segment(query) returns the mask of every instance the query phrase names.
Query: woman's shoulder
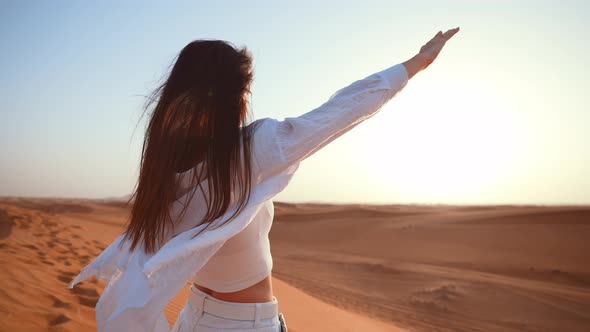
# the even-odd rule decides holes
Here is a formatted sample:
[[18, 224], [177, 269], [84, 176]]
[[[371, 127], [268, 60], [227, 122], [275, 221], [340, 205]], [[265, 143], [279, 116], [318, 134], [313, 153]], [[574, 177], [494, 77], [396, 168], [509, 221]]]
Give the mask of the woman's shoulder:
[[[267, 117], [258, 119], [250, 123], [247, 127], [248, 132], [250, 135], [252, 140], [253, 148], [257, 148], [257, 150], [266, 149], [270, 148], [274, 144], [276, 144], [276, 140], [272, 138], [276, 135], [276, 129], [278, 120], [271, 118]], [[267, 151], [268, 153], [273, 151]]]
[[255, 145], [270, 145], [278, 143], [276, 140], [278, 124], [281, 123], [276, 119], [267, 117], [265, 118], [261, 118], [254, 121], [247, 126], [249, 132]]
[[251, 137], [250, 153], [253, 158], [255, 172], [265, 178], [273, 174], [278, 174], [285, 159], [284, 153], [281, 147], [281, 137], [277, 133], [280, 121], [274, 118], [267, 117], [255, 120], [247, 126], [249, 130]]
[[261, 129], [264, 130], [268, 130], [273, 128], [278, 122], [278, 120], [270, 117], [267, 117], [263, 118], [259, 118], [247, 125], [248, 130], [255, 132]]

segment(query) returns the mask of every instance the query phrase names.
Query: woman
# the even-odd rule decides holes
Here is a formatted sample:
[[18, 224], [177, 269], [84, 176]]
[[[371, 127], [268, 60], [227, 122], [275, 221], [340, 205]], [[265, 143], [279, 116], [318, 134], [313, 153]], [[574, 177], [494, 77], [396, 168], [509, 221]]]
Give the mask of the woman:
[[139, 179], [129, 203], [133, 200], [130, 218], [126, 231], [73, 280], [69, 287], [93, 275], [109, 281], [96, 307], [98, 330], [103, 331], [168, 331], [169, 327], [163, 313], [166, 304], [189, 280], [193, 280], [187, 302], [173, 327], [173, 331], [287, 331], [285, 317], [279, 312], [277, 299], [273, 294], [271, 280], [272, 260], [268, 238], [273, 216], [272, 198], [286, 187], [300, 162], [375, 113], [404, 87], [409, 79], [432, 63], [447, 42], [460, 28], [455, 28], [443, 33], [439, 32], [408, 61], [387, 68], [338, 90], [321, 106], [305, 114], [280, 121], [270, 118], [261, 119], [246, 125], [248, 95], [253, 76], [251, 56], [246, 48], [238, 49], [221, 40], [199, 40], [189, 43], [180, 53], [165, 83], [158, 88], [151, 99], [155, 104], [145, 135]]

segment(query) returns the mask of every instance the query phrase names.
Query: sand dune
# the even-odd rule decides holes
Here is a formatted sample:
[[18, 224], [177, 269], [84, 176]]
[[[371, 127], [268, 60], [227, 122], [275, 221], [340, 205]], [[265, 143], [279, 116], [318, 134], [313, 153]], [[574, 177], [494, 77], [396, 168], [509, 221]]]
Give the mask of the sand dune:
[[390, 321], [414, 331], [590, 331], [590, 207], [486, 206], [481, 207], [441, 206], [390, 206], [370, 207], [355, 205], [329, 207], [311, 204], [291, 207], [285, 204], [278, 209], [271, 234], [275, 264], [274, 275], [331, 304], [374, 317]]
[[[590, 331], [590, 243], [590, 207], [492, 206], [430, 206], [408, 205], [374, 206], [370, 205], [290, 204], [275, 202], [276, 219], [270, 235], [274, 260], [273, 285], [291, 331]], [[86, 331], [95, 329], [94, 307], [105, 282], [90, 279], [70, 290], [65, 287], [70, 279], [120, 233], [128, 211], [119, 203], [84, 200], [1, 198], [0, 203], [0, 281], [4, 287], [0, 291], [0, 331]], [[186, 287], [167, 307], [167, 317], [173, 321], [186, 300]]]
[[[0, 291], [0, 331], [88, 331], [96, 329], [94, 307], [106, 283], [93, 278], [78, 285], [73, 290], [67, 289], [67, 284], [85, 264], [98, 254], [123, 230], [122, 226], [128, 213], [119, 203], [84, 200], [66, 200], [2, 198], [0, 202], [0, 263], [3, 267], [0, 276], [0, 281], [4, 287]], [[343, 310], [316, 299], [276, 279], [274, 283], [276, 295], [280, 300], [280, 309], [285, 315], [291, 331], [356, 331], [360, 330], [401, 331], [392, 325]], [[188, 285], [167, 306], [166, 315], [172, 324], [188, 297]], [[328, 325], [326, 320], [336, 322]]]

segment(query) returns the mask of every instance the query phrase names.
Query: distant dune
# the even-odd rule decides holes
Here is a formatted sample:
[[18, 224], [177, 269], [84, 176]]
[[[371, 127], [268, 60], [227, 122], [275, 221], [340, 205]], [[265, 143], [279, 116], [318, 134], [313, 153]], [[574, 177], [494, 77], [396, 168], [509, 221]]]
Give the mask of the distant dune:
[[[291, 331], [590, 331], [590, 207], [396, 205], [378, 206], [363, 204], [336, 205], [328, 204], [292, 204], [275, 202], [276, 217], [271, 233], [275, 293]], [[121, 233], [128, 214], [120, 200], [96, 200], [0, 198], [0, 280], [3, 286], [0, 292], [0, 331], [86, 331], [95, 329], [94, 307], [105, 282], [90, 279], [69, 290], [66, 283]], [[172, 323], [186, 300], [186, 287], [167, 307], [167, 316]]]
[[348, 310], [393, 323], [413, 331], [590, 331], [590, 216], [590, 207], [490, 206], [391, 205], [387, 206], [294, 204], [276, 203], [276, 216], [271, 235], [273, 254], [275, 261], [274, 276], [329, 303]]

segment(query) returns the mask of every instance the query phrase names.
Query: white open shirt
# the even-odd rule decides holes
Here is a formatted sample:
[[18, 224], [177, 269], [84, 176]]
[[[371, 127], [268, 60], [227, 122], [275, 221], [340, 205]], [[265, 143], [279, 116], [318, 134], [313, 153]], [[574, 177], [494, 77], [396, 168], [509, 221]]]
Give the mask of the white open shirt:
[[[373, 115], [387, 102], [406, 86], [409, 77], [403, 64], [397, 64], [356, 81], [335, 92], [327, 101], [317, 108], [297, 117], [288, 117], [281, 121], [271, 118], [263, 118], [253, 136], [252, 146], [253, 162], [252, 166], [253, 180], [250, 200], [242, 212], [233, 220], [220, 227], [205, 231], [192, 240], [192, 235], [206, 226], [191, 227], [199, 220], [189, 208], [181, 223], [186, 230], [171, 238], [154, 254], [146, 254], [141, 250], [129, 251], [129, 243], [124, 243], [122, 249], [118, 248], [124, 234], [117, 238], [70, 282], [69, 288], [93, 275], [108, 282], [96, 306], [97, 331], [144, 331], [169, 332], [170, 328], [164, 314], [166, 305], [229, 239], [243, 230], [258, 216], [264, 213], [264, 218], [273, 219], [272, 198], [286, 187], [302, 160]], [[223, 216], [215, 220], [214, 224], [230, 217], [235, 210], [235, 205]], [[195, 201], [193, 206], [203, 206], [202, 202]]]

